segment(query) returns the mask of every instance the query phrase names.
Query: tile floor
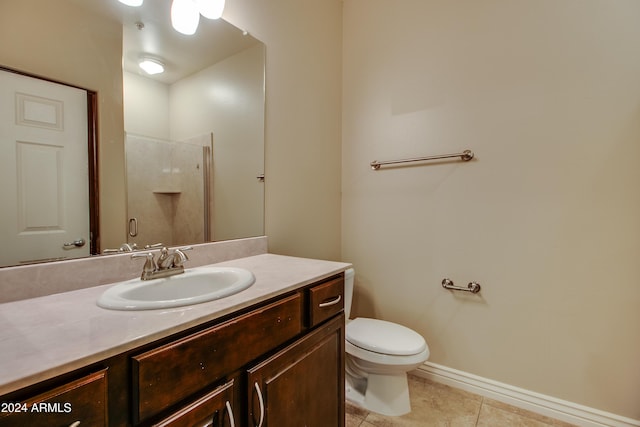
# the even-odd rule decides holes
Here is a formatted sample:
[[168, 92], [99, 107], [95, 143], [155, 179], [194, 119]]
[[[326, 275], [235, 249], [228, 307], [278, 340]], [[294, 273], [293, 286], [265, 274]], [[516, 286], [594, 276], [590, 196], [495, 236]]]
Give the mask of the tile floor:
[[346, 427], [422, 427], [426, 426], [479, 427], [569, 427], [573, 425], [521, 409], [475, 394], [411, 375], [409, 377], [412, 412], [400, 417], [388, 417], [369, 412], [353, 405], [347, 403], [346, 414]]

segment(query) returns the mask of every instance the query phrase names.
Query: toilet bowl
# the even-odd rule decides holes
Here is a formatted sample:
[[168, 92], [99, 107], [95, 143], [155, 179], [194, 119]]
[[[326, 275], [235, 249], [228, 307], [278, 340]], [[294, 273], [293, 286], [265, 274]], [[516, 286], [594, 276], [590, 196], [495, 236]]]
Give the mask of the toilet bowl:
[[[402, 415], [411, 411], [407, 374], [411, 370], [415, 369], [429, 358], [429, 350], [427, 344], [421, 335], [407, 327], [387, 321], [368, 318], [355, 318], [346, 322], [346, 360], [345, 364], [346, 374], [346, 396], [349, 401], [368, 410], [385, 415], [396, 416]], [[345, 315], [349, 319], [354, 283], [354, 270], [350, 269], [345, 272]]]

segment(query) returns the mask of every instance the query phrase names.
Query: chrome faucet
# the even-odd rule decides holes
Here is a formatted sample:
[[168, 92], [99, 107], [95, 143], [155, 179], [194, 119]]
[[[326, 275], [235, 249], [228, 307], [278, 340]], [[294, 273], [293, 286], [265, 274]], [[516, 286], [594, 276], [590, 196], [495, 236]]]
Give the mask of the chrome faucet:
[[171, 252], [165, 247], [163, 247], [160, 252], [157, 262], [158, 268], [160, 270], [182, 267], [184, 263], [188, 258], [184, 251], [193, 249], [190, 247], [176, 248]]
[[132, 252], [136, 250], [137, 250], [137, 244], [135, 243], [131, 244], [127, 243], [123, 243], [119, 249], [119, 251], [124, 252]]
[[120, 247], [119, 249], [108, 249], [108, 248], [103, 250], [103, 254], [112, 253], [120, 253], [133, 252], [137, 250], [137, 244], [135, 243], [131, 244], [127, 243], [123, 243]]
[[144, 257], [146, 259], [141, 276], [141, 280], [149, 280], [159, 278], [167, 277], [179, 274], [184, 273], [184, 264], [188, 259], [187, 255], [183, 252], [193, 249], [192, 247], [183, 247], [170, 250], [163, 246], [157, 260], [152, 252], [132, 254], [132, 258], [137, 258]]

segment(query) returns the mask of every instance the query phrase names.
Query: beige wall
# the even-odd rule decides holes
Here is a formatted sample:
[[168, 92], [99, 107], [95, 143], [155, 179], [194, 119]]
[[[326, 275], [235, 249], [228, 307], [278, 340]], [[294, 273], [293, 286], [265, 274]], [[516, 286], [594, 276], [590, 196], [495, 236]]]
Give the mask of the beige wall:
[[170, 89], [169, 85], [126, 71], [123, 73], [124, 99], [124, 128], [126, 133], [166, 140], [171, 140], [170, 125]]
[[212, 192], [211, 226], [212, 238], [217, 241], [264, 235], [264, 185], [255, 178], [264, 172], [264, 58], [264, 45], [256, 44], [172, 85], [170, 91], [171, 140], [183, 141], [198, 135], [213, 135]]
[[[128, 134], [184, 142], [196, 136], [204, 137], [206, 146], [210, 146], [213, 132], [211, 235], [215, 241], [259, 236], [264, 234], [264, 185], [255, 178], [264, 172], [264, 46], [259, 43], [170, 85], [160, 83], [125, 71], [125, 129]], [[129, 181], [128, 209], [130, 216], [138, 216], [141, 234], [143, 226], [139, 211], [150, 210], [159, 212], [157, 204], [163, 199], [182, 209], [193, 205], [184, 201], [191, 192], [183, 188], [181, 196], [175, 199], [160, 198], [156, 201], [153, 195], [134, 195]], [[135, 239], [139, 244], [160, 241], [173, 245], [190, 241], [177, 238], [182, 234], [174, 230], [174, 239]], [[141, 174], [139, 165], [154, 159], [145, 158], [143, 150], [132, 165], [127, 165], [129, 173]], [[170, 235], [171, 231], [160, 221], [173, 219], [161, 214], [156, 236]], [[184, 227], [194, 227], [193, 219], [182, 223]], [[144, 188], [153, 184], [133, 185]], [[202, 236], [190, 242], [202, 241]], [[174, 228], [182, 222], [173, 222]], [[194, 143], [204, 145], [200, 141]]]
[[[430, 361], [497, 381], [640, 420], [640, 260], [640, 168], [637, 164], [640, 152], [640, 2], [629, 0], [450, 1], [444, 0], [346, 0], [344, 12], [343, 219], [343, 259], [354, 263], [356, 270], [356, 315], [372, 315], [409, 325], [425, 336], [432, 350]], [[476, 152], [476, 160], [372, 171], [368, 165], [371, 161], [456, 152], [467, 148]], [[439, 286], [445, 276], [461, 286], [476, 280], [483, 286], [480, 295], [453, 293]]]
[[265, 226], [270, 252], [337, 260], [340, 256], [341, 65], [340, 55], [342, 39], [341, 18], [343, 3], [339, 0], [277, 0], [266, 2], [251, 0], [235, 0], [227, 3], [224, 18], [238, 27], [246, 30], [266, 44], [266, 79], [267, 97], [266, 104], [265, 195], [266, 201]]
[[122, 56], [122, 36], [121, 25], [102, 16], [96, 16], [66, 1], [34, 0], [3, 0], [0, 5], [0, 64], [8, 67], [98, 92], [98, 119], [100, 172], [100, 227], [103, 247], [118, 247], [125, 239], [125, 228], [124, 169], [121, 60]]

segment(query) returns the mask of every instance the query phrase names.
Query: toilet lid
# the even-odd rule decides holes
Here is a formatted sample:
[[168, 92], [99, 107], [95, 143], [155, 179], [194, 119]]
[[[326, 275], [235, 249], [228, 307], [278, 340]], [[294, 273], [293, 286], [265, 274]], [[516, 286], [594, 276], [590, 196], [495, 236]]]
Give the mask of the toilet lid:
[[421, 335], [409, 328], [390, 322], [376, 319], [364, 318], [357, 318], [352, 320], [347, 324], [346, 331], [346, 339], [352, 344], [363, 349], [379, 353], [393, 355], [412, 355], [420, 353], [426, 349], [426, 343], [424, 339]]

